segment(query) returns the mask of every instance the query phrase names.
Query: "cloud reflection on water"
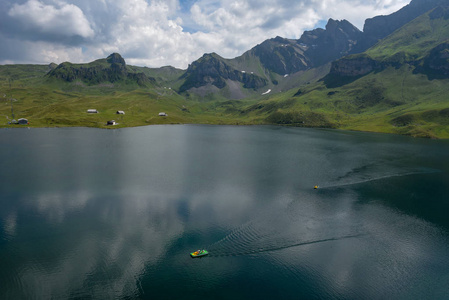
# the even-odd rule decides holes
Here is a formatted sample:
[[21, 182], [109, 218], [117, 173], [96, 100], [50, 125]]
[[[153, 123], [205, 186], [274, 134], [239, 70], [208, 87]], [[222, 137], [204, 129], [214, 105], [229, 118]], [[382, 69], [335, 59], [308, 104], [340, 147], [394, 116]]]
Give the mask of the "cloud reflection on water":
[[[447, 233], [430, 222], [381, 202], [388, 191], [373, 193], [366, 185], [378, 191], [386, 177], [405, 169], [435, 168], [434, 162], [423, 163], [423, 154], [412, 164], [396, 159], [428, 145], [398, 145], [387, 137], [382, 151], [373, 150], [371, 140], [360, 143], [357, 137], [331, 132], [255, 127], [156, 126], [109, 131], [82, 129], [56, 130], [37, 130], [35, 135], [11, 141], [32, 149], [43, 148], [30, 154], [27, 148], [16, 154], [26, 170], [20, 183], [5, 176], [3, 186], [10, 200], [1, 214], [4, 235], [10, 237], [0, 245], [1, 252], [12, 258], [7, 272], [0, 270], [0, 278], [6, 279], [10, 288], [4, 293], [18, 297], [68, 298], [83, 297], [106, 298], [142, 296], [147, 293], [175, 295], [198, 279], [198, 272], [207, 272], [211, 279], [196, 289], [209, 294], [213, 288], [243, 277], [249, 284], [279, 275], [295, 286], [292, 290], [320, 289], [320, 294], [345, 298], [374, 298], [386, 292], [414, 291], [419, 294], [421, 290], [409, 287], [440, 273], [433, 265], [448, 266]], [[192, 263], [187, 253], [203, 246], [210, 246], [210, 258]], [[326, 189], [312, 190], [316, 182], [337, 183]], [[165, 288], [168, 282], [177, 282], [179, 290]], [[395, 176], [398, 185], [412, 178]], [[381, 180], [360, 182], [366, 176]]]

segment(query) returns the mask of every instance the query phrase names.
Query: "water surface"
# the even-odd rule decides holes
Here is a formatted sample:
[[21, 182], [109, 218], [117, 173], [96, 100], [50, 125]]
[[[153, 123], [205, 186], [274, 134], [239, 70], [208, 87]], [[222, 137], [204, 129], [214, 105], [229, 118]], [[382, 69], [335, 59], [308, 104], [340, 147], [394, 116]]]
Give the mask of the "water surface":
[[[105, 130], [82, 128], [0, 129], [0, 267], [0, 299], [65, 299], [86, 298], [101, 299], [124, 298], [164, 299], [327, 299], [447, 299], [449, 292], [449, 151], [449, 141], [426, 140], [390, 135], [296, 128], [178, 125]], [[189, 253], [200, 248], [208, 249], [210, 256], [191, 260]]]

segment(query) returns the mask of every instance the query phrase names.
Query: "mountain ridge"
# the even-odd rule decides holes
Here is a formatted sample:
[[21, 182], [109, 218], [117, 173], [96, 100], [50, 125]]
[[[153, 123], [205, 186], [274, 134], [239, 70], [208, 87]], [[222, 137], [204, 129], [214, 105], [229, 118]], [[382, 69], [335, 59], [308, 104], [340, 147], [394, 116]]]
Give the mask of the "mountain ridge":
[[143, 72], [136, 72], [129, 68], [128, 69], [125, 61], [119, 53], [113, 53], [105, 59], [100, 59], [87, 64], [74, 64], [67, 62], [62, 63], [52, 69], [47, 76], [50, 78], [60, 79], [69, 82], [73, 82], [78, 80], [86, 84], [99, 84], [105, 82], [113, 83], [128, 80], [135, 81], [140, 86], [145, 86], [153, 84], [157, 81], [154, 78], [146, 76]]
[[[239, 69], [245, 72], [249, 71], [258, 76], [265, 79], [267, 83], [264, 87], [275, 91], [279, 82], [289, 75], [325, 65], [348, 55], [362, 53], [404, 25], [426, 12], [449, 1], [446, 0], [414, 0], [409, 4], [388, 16], [378, 16], [366, 20], [362, 32], [346, 20], [340, 20], [329, 19], [324, 29], [319, 28], [304, 32], [298, 40], [286, 39], [279, 36], [265, 41], [255, 46], [238, 57], [222, 61], [235, 69]], [[220, 90], [226, 87], [226, 78], [217, 78], [217, 71], [207, 67], [202, 67], [203, 60], [197, 60], [190, 65], [195, 64], [197, 83], [190, 85], [196, 89], [201, 87], [200, 81], [207, 85], [206, 78], [215, 76], [215, 81], [221, 84], [213, 92], [220, 94]], [[184, 86], [179, 92], [188, 92], [188, 86]], [[370, 70], [377, 68], [373, 65]], [[261, 90], [255, 89], [259, 94]], [[245, 91], [238, 94], [245, 94]]]
[[[118, 54], [86, 64], [63, 63], [57, 66], [0, 66], [0, 86], [4, 93], [4, 99], [10, 99], [5, 95], [13, 92], [18, 100], [14, 105], [14, 111], [25, 112], [34, 119], [35, 126], [50, 126], [54, 125], [104, 127], [104, 118], [114, 119], [116, 110], [126, 110], [128, 115], [120, 117], [120, 126], [124, 127], [151, 124], [184, 123], [227, 124], [274, 124], [294, 126], [334, 128], [404, 134], [422, 137], [449, 137], [449, 104], [446, 97], [449, 89], [449, 1], [414, 0], [412, 7], [420, 7], [423, 2], [437, 4], [416, 17], [412, 14], [405, 16], [410, 7], [367, 23], [383, 22], [392, 32], [361, 52], [355, 53], [366, 46], [364, 34], [348, 22], [329, 19], [325, 29], [320, 28], [305, 32], [298, 40], [276, 37], [265, 41], [233, 59], [226, 59], [215, 53], [205, 54], [184, 70], [171, 67], [153, 68], [131, 66]], [[85, 116], [85, 108], [91, 108], [93, 103], [102, 114]], [[167, 112], [169, 117], [159, 117], [156, 112]], [[137, 76], [149, 81], [139, 85]], [[5, 105], [0, 111], [9, 115]], [[406, 19], [407, 23], [393, 29]], [[377, 34], [386, 34], [384, 28]], [[392, 20], [399, 15], [401, 20]]]
[[[58, 78], [71, 82], [77, 80], [90, 85], [105, 82], [113, 83], [127, 81], [134, 81], [140, 86], [150, 86], [156, 84], [170, 84], [180, 93], [194, 99], [218, 99], [232, 99], [243, 99], [249, 96], [259, 95], [268, 90], [275, 92], [281, 92], [283, 86], [289, 86], [293, 85], [290, 75], [328, 64], [348, 55], [361, 53], [424, 11], [434, 6], [447, 2], [447, 0], [414, 0], [409, 4], [388, 16], [378, 16], [366, 20], [362, 32], [346, 20], [335, 20], [330, 18], [325, 27], [306, 31], [296, 40], [279, 37], [268, 39], [252, 48], [241, 55], [232, 59], [225, 59], [214, 53], [207, 53], [197, 60], [192, 62], [184, 72], [179, 71], [173, 72], [179, 75], [175, 78], [171, 76], [159, 76], [158, 80], [150, 75], [148, 69], [142, 70], [137, 67], [128, 67], [122, 57], [118, 54], [111, 54], [114, 59], [110, 61], [110, 65], [105, 65], [102, 59], [89, 63], [91, 65], [64, 63], [60, 64], [49, 73], [49, 77]], [[357, 68], [365, 68], [362, 73], [376, 69], [378, 64], [366, 58], [359, 60], [359, 64], [352, 64]], [[358, 73], [349, 66], [340, 67], [340, 74], [343, 69], [347, 69], [346, 73]], [[331, 70], [335, 73], [338, 68], [335, 62]], [[151, 73], [162, 74], [158, 70]]]

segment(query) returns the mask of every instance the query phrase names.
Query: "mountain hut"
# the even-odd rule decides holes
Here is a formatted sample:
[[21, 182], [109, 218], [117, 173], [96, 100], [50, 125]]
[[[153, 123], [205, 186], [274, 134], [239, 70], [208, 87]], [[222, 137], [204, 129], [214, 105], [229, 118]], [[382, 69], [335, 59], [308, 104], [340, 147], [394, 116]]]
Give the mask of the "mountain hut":
[[18, 118], [18, 124], [23, 125], [27, 125], [29, 124], [28, 120], [24, 118], [20, 118], [19, 120]]

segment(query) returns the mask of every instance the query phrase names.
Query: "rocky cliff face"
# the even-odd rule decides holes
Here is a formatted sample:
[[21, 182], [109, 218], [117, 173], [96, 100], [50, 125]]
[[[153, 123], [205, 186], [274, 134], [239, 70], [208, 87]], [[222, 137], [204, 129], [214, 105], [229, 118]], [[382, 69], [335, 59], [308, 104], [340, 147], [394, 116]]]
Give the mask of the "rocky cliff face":
[[304, 32], [299, 40], [291, 40], [278, 37], [266, 41], [250, 50], [253, 56], [257, 57], [265, 69], [281, 75], [294, 73], [311, 68], [320, 66], [346, 55], [353, 49], [362, 33], [354, 26], [349, 22], [345, 20], [339, 21], [329, 19], [325, 29], [320, 28]]
[[325, 64], [339, 58], [352, 52], [362, 35], [362, 32], [349, 22], [345, 20], [339, 21], [329, 19], [325, 29], [317, 29], [304, 32], [300, 39], [298, 40], [298, 44], [303, 46], [306, 48], [305, 55], [311, 62], [311, 66], [316, 67]]
[[214, 53], [210, 54], [206, 54], [201, 58], [190, 65], [189, 66], [186, 72], [181, 78], [185, 80], [179, 91], [184, 92], [192, 88], [198, 88], [207, 85], [212, 85], [220, 89], [224, 88], [226, 85], [226, 80], [237, 81], [243, 83], [244, 88], [257, 89], [267, 85], [267, 81], [264, 79], [256, 75], [244, 73], [233, 68], [222, 59], [221, 57]]
[[251, 50], [254, 56], [259, 58], [262, 65], [267, 69], [281, 75], [294, 73], [306, 69], [310, 66], [310, 62], [308, 58], [304, 56], [304, 49], [294, 41], [278, 37], [276, 38], [268, 40], [259, 45], [258, 45]]
[[332, 63], [330, 74], [332, 75], [348, 77], [352, 77], [364, 75], [369, 73], [376, 69], [380, 69], [381, 65], [380, 63], [366, 56], [358, 56], [356, 57], [351, 57], [343, 58]]
[[117, 53], [112, 53], [114, 54], [109, 55], [106, 59], [107, 62], [111, 64], [115, 64], [121, 66], [126, 66], [125, 60], [123, 59], [121, 55]]
[[427, 74], [430, 77], [445, 78], [449, 78], [449, 42], [445, 42], [432, 49], [428, 55], [423, 59], [422, 66], [418, 67], [417, 71]]

